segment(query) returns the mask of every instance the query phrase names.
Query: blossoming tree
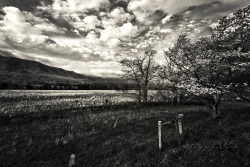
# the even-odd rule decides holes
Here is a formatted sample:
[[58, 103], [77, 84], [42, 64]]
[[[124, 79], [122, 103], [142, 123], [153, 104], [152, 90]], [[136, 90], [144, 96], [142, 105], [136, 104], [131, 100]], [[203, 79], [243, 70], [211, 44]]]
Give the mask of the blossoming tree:
[[219, 105], [222, 97], [225, 93], [232, 92], [236, 93], [239, 87], [242, 88], [247, 88], [249, 80], [250, 58], [250, 6], [231, 14], [230, 15], [219, 20], [219, 22], [212, 29], [212, 33], [211, 37], [201, 38], [196, 41], [193, 44], [190, 39], [185, 36], [180, 36], [174, 46], [164, 53], [168, 62], [166, 70], [168, 75], [166, 78], [172, 82], [176, 83], [176, 87], [182, 88], [191, 94], [199, 96], [211, 109], [214, 118], [220, 115]]

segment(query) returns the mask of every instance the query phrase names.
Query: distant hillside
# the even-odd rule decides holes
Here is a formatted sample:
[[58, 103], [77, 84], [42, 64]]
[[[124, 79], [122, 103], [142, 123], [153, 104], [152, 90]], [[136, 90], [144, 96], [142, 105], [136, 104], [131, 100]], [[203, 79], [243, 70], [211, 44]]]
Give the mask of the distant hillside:
[[107, 83], [111, 83], [118, 82], [118, 79], [112, 78], [105, 78], [89, 76], [84, 75], [76, 73], [71, 71], [67, 71], [60, 68], [52, 67], [43, 64], [35, 61], [27, 60], [22, 59], [14, 57], [11, 53], [0, 50], [0, 83], [10, 84], [14, 85], [18, 84], [23, 86], [29, 84], [36, 85], [53, 84], [51, 85], [62, 84], [74, 85], [79, 84]]

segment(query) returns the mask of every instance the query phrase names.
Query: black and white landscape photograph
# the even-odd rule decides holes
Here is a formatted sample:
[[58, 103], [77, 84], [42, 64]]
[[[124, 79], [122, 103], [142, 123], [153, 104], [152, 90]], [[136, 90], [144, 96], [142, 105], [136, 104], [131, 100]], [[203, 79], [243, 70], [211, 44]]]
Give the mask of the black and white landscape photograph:
[[250, 0], [0, 0], [0, 167], [7, 167], [250, 167]]

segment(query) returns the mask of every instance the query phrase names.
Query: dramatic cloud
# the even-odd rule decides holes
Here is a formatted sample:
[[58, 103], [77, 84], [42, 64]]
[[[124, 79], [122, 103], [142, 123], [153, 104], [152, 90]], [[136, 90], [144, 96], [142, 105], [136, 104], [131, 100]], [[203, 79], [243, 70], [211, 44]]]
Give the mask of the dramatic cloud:
[[109, 5], [109, 1], [107, 0], [91, 0], [87, 1], [79, 0], [54, 0], [54, 3], [50, 6], [48, 8], [46, 7], [43, 8], [47, 9], [46, 8], [49, 10], [53, 10], [53, 14], [54, 12], [55, 16], [57, 16], [61, 14], [67, 14], [71, 13], [82, 12], [89, 9], [94, 9], [98, 10], [100, 7]]
[[26, 12], [21, 12], [18, 8], [12, 7], [5, 7], [2, 9], [5, 14], [0, 22], [1, 26], [1, 30], [7, 33], [12, 34], [17, 34], [26, 35], [33, 34], [40, 35], [44, 32], [46, 32], [63, 33], [63, 29], [58, 29], [55, 25], [50, 23], [48, 20], [44, 19], [34, 16], [30, 13]]
[[130, 22], [133, 18], [134, 20], [134, 16], [129, 13], [126, 13], [123, 8], [119, 7], [118, 7], [114, 9], [109, 13], [100, 13], [100, 16], [104, 17], [102, 19], [102, 23], [104, 28], [111, 26], [122, 25], [123, 23]]
[[75, 22], [72, 23], [76, 29], [83, 31], [88, 31], [92, 29], [95, 29], [97, 25], [98, 26], [100, 25], [100, 21], [98, 20], [97, 16], [89, 15], [91, 16], [87, 16], [83, 19], [82, 20], [78, 18]]
[[135, 36], [138, 31], [138, 30], [137, 26], [133, 26], [130, 22], [124, 24], [120, 27], [114, 27], [110, 26], [106, 27], [106, 29], [100, 31], [101, 35], [101, 38], [100, 39], [105, 41], [111, 38], [119, 38], [124, 39]]
[[[211, 3], [210, 1], [204, 0], [131, 0], [128, 6], [128, 7], [130, 10], [135, 11], [139, 13], [145, 13], [142, 15], [149, 15], [153, 13], [154, 11], [158, 10], [162, 10], [167, 13], [172, 14], [180, 13], [190, 7], [194, 6], [198, 6]], [[250, 1], [246, 0], [218, 0], [217, 2], [224, 4], [230, 5], [234, 5], [238, 7], [241, 6], [248, 5]]]
[[121, 68], [117, 61], [125, 56], [132, 57], [142, 55], [145, 50], [150, 49], [154, 49], [158, 51], [157, 57], [160, 63], [164, 57], [161, 51], [173, 45], [179, 35], [185, 34], [194, 41], [201, 36], [208, 36], [210, 27], [216, 26], [218, 19], [248, 5], [250, 0], [219, 0], [215, 1], [201, 0], [88, 0], [44, 0], [31, 2], [30, 0], [24, 0], [18, 4], [16, 0], [8, 0], [0, 3], [2, 6], [0, 10], [0, 49], [11, 52], [18, 57], [38, 61], [50, 65], [85, 74], [104, 76], [115, 76], [119, 73]]
[[164, 24], [168, 21], [169, 21], [172, 16], [173, 15], [169, 15], [167, 16], [163, 19], [162, 19], [161, 23], [162, 21], [162, 24]]

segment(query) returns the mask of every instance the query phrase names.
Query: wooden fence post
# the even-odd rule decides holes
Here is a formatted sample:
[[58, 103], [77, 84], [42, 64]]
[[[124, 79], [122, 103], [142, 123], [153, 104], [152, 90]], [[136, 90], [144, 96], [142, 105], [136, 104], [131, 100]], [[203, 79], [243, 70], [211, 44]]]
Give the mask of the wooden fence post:
[[69, 162], [69, 167], [71, 167], [75, 166], [75, 155], [73, 153], [70, 157]]
[[158, 121], [158, 131], [159, 145], [159, 150], [163, 149], [162, 148], [162, 121]]
[[178, 120], [178, 127], [180, 135], [183, 135], [183, 131], [182, 122], [183, 114], [179, 114], [177, 118]]

